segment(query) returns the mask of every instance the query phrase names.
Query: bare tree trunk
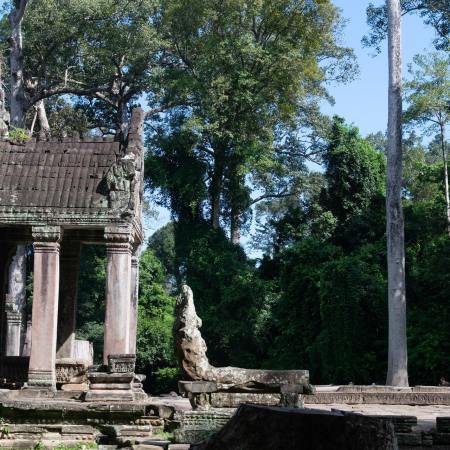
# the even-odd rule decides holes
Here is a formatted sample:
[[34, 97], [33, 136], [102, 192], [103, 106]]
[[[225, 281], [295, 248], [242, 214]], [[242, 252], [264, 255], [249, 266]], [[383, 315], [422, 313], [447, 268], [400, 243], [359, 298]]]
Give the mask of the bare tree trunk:
[[218, 229], [220, 225], [221, 200], [223, 188], [224, 164], [224, 153], [222, 148], [216, 147], [214, 154], [214, 169], [213, 173], [210, 187], [211, 209], [211, 224], [214, 229]]
[[[22, 23], [28, 0], [14, 0], [15, 9], [10, 14], [9, 18], [11, 29], [11, 35], [9, 40], [10, 50], [10, 124], [16, 127], [24, 128], [25, 124], [25, 97], [24, 88], [23, 65]], [[9, 275], [9, 284], [10, 292], [17, 293], [25, 292], [26, 280], [26, 274], [25, 247], [22, 245], [18, 245], [16, 254], [11, 263]]]
[[388, 16], [389, 91], [388, 107], [388, 154], [386, 211], [387, 215], [387, 254], [388, 276], [389, 328], [388, 365], [387, 385], [400, 386], [408, 386], [407, 355], [406, 312], [405, 265], [404, 240], [404, 221], [401, 201], [402, 181], [402, 75], [401, 38], [401, 19], [400, 0], [387, 0]]
[[246, 178], [241, 175], [241, 163], [237, 157], [229, 166], [229, 190], [231, 215], [230, 216], [230, 238], [232, 243], [236, 245], [240, 244], [242, 221], [242, 215], [245, 210], [246, 204], [246, 195], [244, 186]]
[[6, 99], [4, 79], [4, 62], [3, 58], [0, 58], [0, 136], [8, 136], [8, 125], [10, 121], [9, 113], [6, 108]]
[[28, 0], [16, 0], [15, 3], [16, 8], [11, 13], [9, 17], [11, 28], [11, 34], [9, 42], [10, 46], [10, 68], [11, 72], [10, 83], [10, 108], [11, 124], [17, 127], [24, 128], [25, 122], [25, 97], [24, 90], [22, 38], [22, 22]]
[[447, 226], [447, 231], [450, 236], [450, 199], [449, 188], [448, 169], [447, 152], [446, 148], [445, 131], [445, 125], [441, 123], [440, 126], [440, 130], [441, 146], [444, 168], [444, 178], [445, 196], [446, 204]]
[[241, 214], [240, 210], [236, 208], [232, 211], [231, 224], [231, 228], [230, 232], [231, 238], [231, 242], [236, 245], [240, 245], [241, 231]]
[[39, 133], [41, 137], [46, 137], [50, 136], [50, 126], [48, 120], [47, 114], [46, 112], [44, 100], [40, 100], [36, 106], [37, 110], [37, 114], [39, 122], [40, 129]]
[[117, 139], [117, 135], [121, 141], [127, 138], [130, 121], [128, 107], [128, 102], [125, 100], [119, 102], [117, 110], [116, 122], [117, 122], [116, 137]]

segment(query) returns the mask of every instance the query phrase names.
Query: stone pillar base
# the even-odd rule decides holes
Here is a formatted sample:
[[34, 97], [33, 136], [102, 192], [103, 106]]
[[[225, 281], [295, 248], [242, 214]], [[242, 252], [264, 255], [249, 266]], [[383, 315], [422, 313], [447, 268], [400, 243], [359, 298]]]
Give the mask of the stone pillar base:
[[42, 370], [30, 369], [28, 373], [28, 380], [27, 384], [24, 388], [39, 389], [45, 389], [53, 391], [56, 391], [55, 380], [55, 376], [54, 372], [50, 371]]
[[144, 390], [143, 387], [143, 382], [145, 381], [146, 377], [145, 375], [141, 374], [135, 374], [135, 377], [132, 384], [132, 388], [135, 400], [137, 401], [141, 401], [145, 400], [149, 397], [148, 396]]
[[116, 401], [127, 402], [134, 401], [135, 398], [132, 385], [135, 375], [134, 373], [116, 373], [88, 372], [89, 390], [86, 394], [85, 401], [90, 402], [103, 401]]

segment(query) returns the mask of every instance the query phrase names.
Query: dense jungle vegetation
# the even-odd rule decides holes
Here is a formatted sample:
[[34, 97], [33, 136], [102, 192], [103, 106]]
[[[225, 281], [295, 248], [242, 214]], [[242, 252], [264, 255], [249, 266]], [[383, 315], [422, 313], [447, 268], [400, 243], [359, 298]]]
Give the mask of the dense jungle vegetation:
[[[23, 91], [11, 114], [11, 123], [20, 129], [62, 137], [75, 133], [112, 134], [123, 140], [129, 122], [131, 108], [141, 102], [146, 110], [146, 198], [150, 214], [156, 205], [170, 209], [171, 221], [150, 236], [141, 256], [138, 343], [138, 369], [149, 376], [148, 388], [155, 393], [175, 389], [178, 375], [172, 347], [173, 308], [178, 287], [185, 282], [192, 288], [212, 364], [281, 369], [310, 369], [313, 384], [345, 383], [384, 384], [387, 364], [387, 297], [385, 184], [386, 170], [386, 139], [384, 131], [366, 136], [343, 118], [323, 115], [321, 105], [332, 100], [328, 90], [331, 83], [350, 83], [359, 71], [352, 49], [342, 46], [343, 19], [331, 0], [129, 0], [17, 0], [7, 3], [0, 30], [3, 46], [2, 76], [12, 70], [12, 85]], [[447, 168], [449, 107], [448, 5], [440, 0], [401, 2], [405, 13], [418, 14], [436, 31], [435, 52], [415, 57], [405, 84], [403, 203], [405, 216], [409, 373], [411, 384], [435, 384], [450, 377], [450, 229]], [[78, 337], [93, 340], [97, 357], [101, 354], [103, 334], [105, 255], [102, 247], [83, 248], [78, 311]], [[377, 48], [386, 35], [386, 10], [381, 6], [369, 5], [366, 45]], [[23, 27], [23, 49], [10, 43], [11, 27]], [[11, 55], [20, 55], [14, 62], [23, 65], [20, 75], [10, 68]], [[7, 103], [0, 94], [0, 119]], [[251, 240], [245, 252], [242, 239]]]

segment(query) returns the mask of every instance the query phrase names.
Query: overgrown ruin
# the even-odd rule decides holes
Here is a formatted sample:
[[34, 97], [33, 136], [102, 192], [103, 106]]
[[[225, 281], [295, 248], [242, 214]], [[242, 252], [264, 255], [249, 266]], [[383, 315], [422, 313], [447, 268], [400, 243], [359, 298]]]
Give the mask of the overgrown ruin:
[[[103, 244], [107, 250], [106, 309], [104, 328], [103, 374], [92, 374], [91, 391], [87, 396], [92, 399], [117, 398], [133, 399], [134, 363], [136, 348], [138, 249], [143, 239], [141, 212], [143, 189], [143, 150], [142, 139], [143, 111], [135, 108], [126, 142], [91, 137], [56, 140], [33, 140], [22, 144], [5, 139], [0, 144], [0, 288], [2, 321], [1, 326], [1, 356], [0, 377], [9, 385], [23, 384], [24, 389], [54, 392], [57, 385], [73, 384], [75, 389], [87, 390], [87, 367], [93, 363], [89, 343], [77, 341], [75, 334], [76, 304], [80, 251], [82, 244]], [[25, 307], [23, 261], [27, 247], [31, 245], [34, 253], [32, 308], [31, 323], [26, 324]], [[112, 383], [118, 389], [108, 389], [108, 383]]]

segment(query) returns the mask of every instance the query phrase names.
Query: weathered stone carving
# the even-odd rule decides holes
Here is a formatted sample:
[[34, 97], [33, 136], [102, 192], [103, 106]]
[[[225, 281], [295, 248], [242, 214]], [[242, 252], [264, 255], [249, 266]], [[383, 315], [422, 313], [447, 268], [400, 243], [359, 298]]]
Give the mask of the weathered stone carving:
[[106, 180], [109, 193], [110, 208], [121, 211], [123, 215], [133, 215], [136, 209], [140, 196], [140, 174], [142, 166], [141, 157], [133, 153], [128, 153], [123, 157], [114, 165], [110, 169], [106, 176]]
[[176, 303], [176, 317], [174, 328], [175, 350], [181, 367], [187, 379], [194, 381], [206, 381], [216, 383], [218, 390], [253, 391], [265, 391], [280, 392], [281, 385], [302, 385], [304, 393], [312, 392], [312, 388], [309, 382], [309, 372], [305, 370], [293, 370], [279, 371], [226, 367], [218, 368], [211, 365], [206, 354], [207, 346], [200, 332], [202, 322], [196, 313], [192, 291], [189, 286], [183, 285]]
[[51, 226], [48, 225], [44, 226], [32, 226], [32, 234], [35, 242], [59, 242], [62, 237], [62, 231], [61, 227], [57, 226]]
[[132, 354], [115, 354], [117, 355], [110, 354], [108, 357], [108, 373], [134, 373], [135, 371], [136, 355]]
[[87, 368], [86, 364], [82, 362], [72, 361], [67, 361], [63, 359], [56, 361], [56, 383], [82, 383], [87, 381]]

